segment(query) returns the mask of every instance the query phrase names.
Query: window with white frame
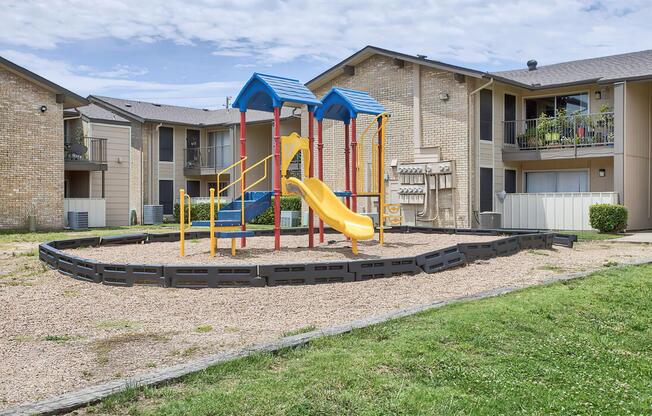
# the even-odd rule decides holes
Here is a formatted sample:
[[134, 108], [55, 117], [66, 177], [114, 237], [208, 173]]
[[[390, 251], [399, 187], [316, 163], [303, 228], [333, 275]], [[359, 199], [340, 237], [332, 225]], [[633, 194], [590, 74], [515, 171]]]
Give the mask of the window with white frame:
[[539, 172], [525, 172], [526, 192], [529, 193], [558, 192], [589, 192], [589, 180], [587, 171], [543, 171]]

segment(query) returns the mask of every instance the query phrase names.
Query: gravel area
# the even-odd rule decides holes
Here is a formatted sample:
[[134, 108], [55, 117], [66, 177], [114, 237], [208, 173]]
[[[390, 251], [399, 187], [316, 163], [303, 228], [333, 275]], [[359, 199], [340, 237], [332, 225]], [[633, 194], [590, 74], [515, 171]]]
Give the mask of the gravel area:
[[[26, 402], [37, 400], [118, 377], [122, 377], [181, 362], [207, 354], [276, 339], [287, 332], [311, 326], [321, 328], [394, 310], [500, 287], [533, 285], [554, 274], [594, 269], [608, 264], [652, 256], [649, 246], [592, 242], [577, 244], [575, 249], [559, 248], [521, 252], [513, 256], [474, 263], [465, 267], [431, 275], [424, 274], [361, 282], [313, 286], [191, 290], [148, 287], [120, 288], [79, 282], [52, 271], [45, 271], [33, 255], [0, 255], [0, 409]], [[287, 250], [285, 260], [297, 259], [296, 250]], [[130, 255], [131, 246], [120, 248], [126, 256]], [[397, 247], [397, 253], [408, 253], [404, 247]], [[361, 250], [370, 255], [369, 246]], [[12, 284], [3, 284], [8, 278]]]
[[[451, 235], [446, 234], [400, 233], [385, 233], [385, 245], [379, 246], [377, 239], [358, 242], [359, 255], [352, 254], [350, 241], [340, 234], [325, 234], [325, 242], [311, 249], [307, 247], [307, 235], [291, 236], [282, 236], [282, 250], [274, 252], [274, 236], [263, 236], [248, 238], [246, 247], [241, 250], [239, 238], [237, 255], [233, 257], [230, 252], [230, 240], [220, 239], [220, 245], [215, 257], [210, 257], [208, 239], [187, 240], [185, 246], [185, 257], [179, 255], [180, 242], [81, 248], [68, 251], [73, 255], [107, 262], [139, 264], [199, 264], [208, 263], [231, 264], [265, 264], [340, 261], [345, 260], [413, 256], [437, 249], [454, 245], [461, 242], [478, 242], [496, 240], [497, 236]], [[317, 235], [315, 239], [316, 245], [318, 240]]]

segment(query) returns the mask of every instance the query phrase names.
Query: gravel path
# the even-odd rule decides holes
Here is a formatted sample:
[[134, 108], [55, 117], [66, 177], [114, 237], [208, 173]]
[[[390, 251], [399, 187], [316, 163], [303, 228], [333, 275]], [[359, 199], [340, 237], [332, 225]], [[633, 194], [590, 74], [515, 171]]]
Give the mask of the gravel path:
[[[179, 242], [81, 248], [67, 251], [77, 256], [108, 262], [140, 264], [201, 264], [208, 263], [231, 264], [261, 264], [284, 263], [319, 262], [388, 257], [414, 256], [429, 251], [454, 245], [460, 242], [478, 242], [495, 240], [497, 236], [475, 236], [413, 233], [409, 234], [395, 233], [385, 233], [385, 246], [380, 246], [376, 240], [358, 241], [359, 256], [352, 255], [350, 242], [342, 234], [325, 234], [325, 242], [310, 250], [307, 246], [307, 236], [282, 236], [282, 250], [274, 252], [274, 236], [263, 236], [248, 238], [246, 248], [240, 249], [240, 243], [238, 238], [238, 249], [236, 258], [230, 255], [230, 240], [221, 239], [219, 243], [221, 248], [217, 252], [215, 257], [210, 257], [208, 239], [187, 240], [185, 246], [185, 257], [179, 257]], [[318, 237], [314, 239], [317, 244]]]
[[371, 281], [316, 286], [193, 290], [138, 287], [125, 289], [79, 282], [52, 271], [43, 271], [34, 256], [10, 256], [0, 258], [0, 270], [33, 270], [4, 284], [0, 278], [0, 409], [44, 398], [99, 382], [185, 361], [194, 357], [275, 339], [290, 331], [311, 326], [319, 328], [429, 302], [511, 285], [524, 286], [535, 284], [552, 275], [597, 268], [609, 262], [621, 262], [652, 255], [648, 246], [596, 242], [578, 244], [575, 249], [560, 248], [523, 252], [513, 256], [494, 259], [432, 275], [424, 274]]

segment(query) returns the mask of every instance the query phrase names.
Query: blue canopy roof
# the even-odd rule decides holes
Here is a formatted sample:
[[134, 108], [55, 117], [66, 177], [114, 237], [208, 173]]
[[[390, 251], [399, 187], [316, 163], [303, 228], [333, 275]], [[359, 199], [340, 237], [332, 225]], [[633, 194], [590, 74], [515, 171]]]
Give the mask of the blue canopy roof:
[[239, 108], [241, 112], [250, 109], [272, 112], [274, 107], [282, 107], [284, 103], [307, 104], [310, 110], [322, 104], [309, 89], [298, 80], [257, 73], [254, 73], [242, 89], [233, 103], [233, 108]]
[[377, 115], [386, 111], [383, 106], [366, 92], [356, 90], [341, 88], [332, 88], [321, 100], [322, 106], [315, 111], [315, 117], [319, 122], [325, 118], [343, 121], [347, 125], [351, 118], [356, 118], [359, 113], [366, 114]]

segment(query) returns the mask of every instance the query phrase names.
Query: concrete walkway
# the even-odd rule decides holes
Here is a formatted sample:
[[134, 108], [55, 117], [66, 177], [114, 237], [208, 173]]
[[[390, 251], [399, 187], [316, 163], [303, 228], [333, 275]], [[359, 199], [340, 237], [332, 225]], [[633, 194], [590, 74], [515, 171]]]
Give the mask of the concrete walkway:
[[643, 231], [628, 233], [625, 237], [609, 240], [610, 242], [625, 243], [651, 244], [652, 244], [652, 230], [646, 230], [648, 231]]

